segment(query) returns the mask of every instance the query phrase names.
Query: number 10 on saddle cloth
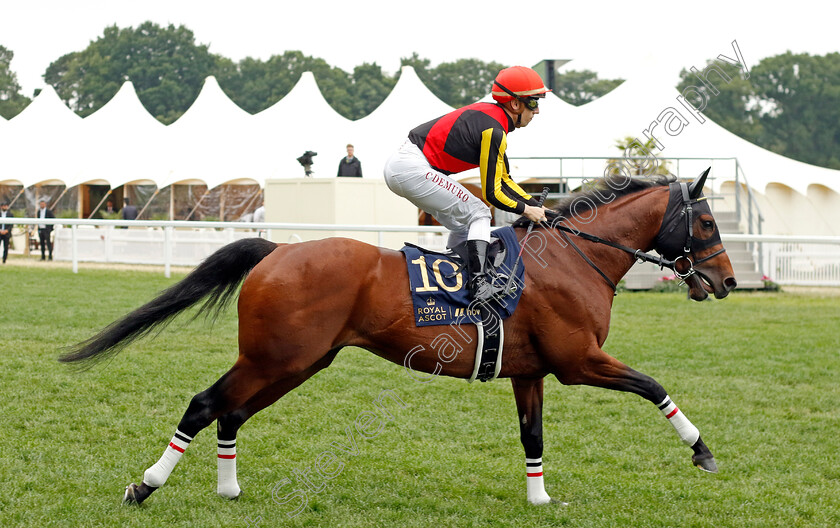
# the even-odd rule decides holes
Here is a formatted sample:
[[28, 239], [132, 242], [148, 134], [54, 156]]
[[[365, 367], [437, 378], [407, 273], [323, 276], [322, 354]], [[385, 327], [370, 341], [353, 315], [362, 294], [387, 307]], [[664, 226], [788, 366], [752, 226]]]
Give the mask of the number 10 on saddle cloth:
[[[405, 254], [413, 305], [413, 310], [416, 326], [448, 325], [452, 323], [471, 322], [479, 322], [481, 318], [478, 302], [470, 305], [467, 284], [467, 275], [463, 259], [459, 259], [455, 254], [431, 252], [415, 246], [407, 245], [400, 250]], [[510, 273], [514, 266], [520, 247], [513, 228], [506, 227], [494, 230], [491, 234], [494, 238], [488, 258], [491, 262], [497, 261], [500, 252], [504, 253], [502, 263], [497, 263], [495, 281], [497, 285], [507, 284]], [[517, 268], [511, 292], [489, 302], [485, 308], [495, 311], [500, 319], [506, 319], [512, 314], [520, 299], [524, 283], [524, 266], [520, 264]], [[498, 251], [494, 248], [498, 244]]]

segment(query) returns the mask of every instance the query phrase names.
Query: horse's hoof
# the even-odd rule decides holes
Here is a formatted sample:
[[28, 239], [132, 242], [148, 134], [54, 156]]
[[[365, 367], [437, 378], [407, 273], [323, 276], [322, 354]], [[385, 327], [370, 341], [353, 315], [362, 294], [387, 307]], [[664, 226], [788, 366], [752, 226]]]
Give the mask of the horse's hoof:
[[694, 455], [696, 456], [692, 456], [692, 461], [695, 466], [704, 471], [712, 473], [718, 473], [718, 469], [715, 461], [713, 456], [698, 456]]
[[133, 483], [132, 483], [125, 487], [125, 493], [122, 502], [123, 505], [140, 504], [137, 497], [137, 486]]
[[231, 496], [220, 493], [218, 493], [219, 496], [223, 498], [228, 500], [235, 501], [239, 499], [243, 494], [243, 493], [240, 489], [238, 493], [234, 496]]
[[548, 504], [554, 504], [560, 506], [568, 506], [568, 503], [561, 501], [557, 499], [550, 498], [547, 494], [534, 499], [529, 499], [529, 503], [534, 506], [540, 506]]
[[126, 488], [122, 503], [125, 504], [135, 504], [139, 505], [154, 492], [157, 488], [148, 486], [144, 483], [138, 486], [131, 482]]

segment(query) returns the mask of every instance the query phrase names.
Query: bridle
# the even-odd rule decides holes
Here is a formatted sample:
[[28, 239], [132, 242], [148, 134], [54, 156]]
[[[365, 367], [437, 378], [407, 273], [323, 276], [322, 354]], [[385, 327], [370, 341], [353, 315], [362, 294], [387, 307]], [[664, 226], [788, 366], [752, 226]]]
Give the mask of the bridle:
[[[721, 243], [719, 231], [716, 226], [712, 236], [707, 239], [694, 238], [693, 223], [695, 212], [712, 214], [705, 197], [700, 196], [693, 198], [686, 182], [674, 182], [669, 185], [670, 197], [656, 241], [656, 248], [660, 255], [655, 255], [614, 242], [558, 224], [554, 225], [544, 222], [540, 224], [547, 228], [559, 230], [562, 237], [607, 283], [615, 291], [617, 286], [570, 238], [569, 234], [590, 241], [618, 249], [630, 254], [639, 262], [650, 262], [658, 265], [660, 269], [669, 268], [682, 283], [697, 272], [695, 267], [725, 252], [725, 247], [696, 261], [692, 259], [693, 251], [705, 249]], [[685, 232], [684, 242], [673, 244], [675, 230], [681, 225]], [[681, 259], [688, 263], [688, 268], [681, 273], [677, 268]]]
[[[695, 267], [725, 252], [724, 248], [693, 262], [691, 257], [693, 249], [703, 250], [722, 243], [717, 226], [711, 237], [707, 239], [701, 239], [694, 237], [693, 228], [695, 209], [701, 214], [706, 213], [712, 215], [706, 197], [700, 196], [692, 198], [687, 184], [683, 182], [674, 182], [669, 185], [671, 195], [670, 195], [668, 207], [663, 218], [663, 222], [656, 240], [658, 250], [667, 256], [677, 254], [673, 261], [674, 265], [671, 269], [680, 280], [684, 281], [696, 272]], [[685, 240], [682, 246], [682, 254], [678, 255], [679, 248], [674, 248], [671, 235], [680, 224], [684, 220]], [[688, 261], [688, 270], [682, 273], [677, 268], [677, 263], [681, 260]], [[678, 215], [674, 215], [672, 206], [676, 203], [679, 199], [681, 210]]]

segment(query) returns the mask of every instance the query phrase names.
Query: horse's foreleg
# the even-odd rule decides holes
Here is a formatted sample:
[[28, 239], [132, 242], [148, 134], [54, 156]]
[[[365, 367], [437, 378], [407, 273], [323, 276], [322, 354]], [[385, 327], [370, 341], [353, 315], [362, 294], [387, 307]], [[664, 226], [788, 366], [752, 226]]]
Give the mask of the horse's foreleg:
[[527, 500], [532, 504], [537, 505], [553, 502], [549, 495], [545, 492], [542, 462], [543, 445], [542, 414], [543, 392], [543, 379], [511, 378], [518, 413], [521, 441], [525, 451]]
[[123, 501], [127, 503], [141, 503], [154, 491], [165, 483], [174, 468], [196, 434], [213, 422], [219, 416], [239, 407], [272, 381], [263, 377], [264, 372], [258, 369], [245, 368], [237, 364], [208, 389], [194, 396], [180, 422], [173, 437], [159, 460], [145, 471], [141, 485], [130, 484], [126, 489]]
[[654, 403], [674, 428], [682, 441], [694, 451], [692, 462], [701, 469], [711, 472], [717, 472], [717, 468], [713, 455], [700, 437], [699, 431], [678, 408], [660, 384], [651, 377], [634, 370], [621, 362], [613, 358], [599, 348], [590, 354], [581, 368], [573, 372], [565, 371], [558, 378], [563, 384], [581, 384], [634, 393]]

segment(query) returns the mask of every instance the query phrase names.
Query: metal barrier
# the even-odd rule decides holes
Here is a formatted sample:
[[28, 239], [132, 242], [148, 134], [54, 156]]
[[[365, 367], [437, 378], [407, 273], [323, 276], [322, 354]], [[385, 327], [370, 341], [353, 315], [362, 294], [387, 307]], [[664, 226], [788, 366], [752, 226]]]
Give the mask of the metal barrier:
[[723, 242], [752, 242], [754, 254], [761, 256], [760, 268], [766, 277], [781, 285], [840, 286], [840, 236], [791, 236], [769, 235], [749, 235], [723, 234], [722, 238]]
[[[69, 243], [68, 258], [72, 263], [73, 272], [78, 273], [78, 261], [121, 262], [164, 265], [165, 276], [170, 277], [172, 264], [195, 265], [217, 249], [239, 238], [256, 237], [268, 230], [299, 231], [316, 231], [378, 233], [378, 244], [382, 246], [384, 233], [394, 232], [417, 233], [448, 233], [445, 227], [437, 226], [338, 225], [332, 224], [313, 224], [233, 222], [117, 220], [78, 219], [5, 218], [4, 223], [24, 225], [41, 225], [70, 226], [70, 229], [56, 230], [56, 241], [61, 242], [65, 240]], [[143, 252], [142, 260], [137, 256], [129, 260], [114, 258], [114, 244], [135, 244], [144, 242], [155, 250]], [[87, 241], [94, 241], [102, 246], [102, 255], [80, 257], [79, 247]], [[185, 260], [178, 259], [174, 249], [178, 243], [201, 247]], [[150, 228], [144, 231], [136, 230], [115, 230], [119, 227]], [[176, 229], [191, 229], [195, 236], [188, 236], [189, 231], [176, 231]], [[61, 249], [63, 245], [56, 244], [54, 251]], [[246, 233], [236, 233], [235, 230], [246, 230]], [[106, 229], [79, 229], [85, 227]], [[69, 231], [69, 237], [63, 231]], [[214, 230], [222, 230], [220, 234]]]
[[[83, 261], [115, 262], [119, 260], [108, 254], [108, 245], [136, 243], [141, 240], [151, 243], [157, 250], [153, 252], [145, 251], [143, 260], [131, 259], [124, 262], [164, 265], [166, 277], [171, 277], [171, 265], [195, 265], [218, 248], [239, 238], [256, 236], [268, 229], [289, 231], [371, 232], [378, 233], [380, 247], [383, 234], [391, 232], [447, 234], [446, 228], [438, 226], [400, 226], [227, 222], [60, 219], [6, 218], [5, 223], [28, 225], [50, 224], [71, 227], [57, 231], [62, 233], [60, 239], [69, 242], [69, 247], [57, 248], [67, 252], [74, 273], [78, 272], [78, 262]], [[752, 244], [754, 255], [762, 259], [761, 269], [766, 271], [774, 281], [781, 284], [804, 285], [840, 286], [840, 236], [793, 236], [742, 234], [722, 234], [723, 242], [747, 242]], [[80, 245], [84, 250], [85, 240], [97, 240], [105, 247], [104, 256], [80, 255]], [[176, 253], [175, 247], [195, 247], [186, 257]], [[117, 230], [116, 227], [153, 228], [144, 230]], [[192, 230], [194, 236], [184, 237], [189, 231], [179, 231], [175, 228]], [[102, 229], [84, 229], [83, 226], [98, 227]], [[761, 256], [758, 248], [764, 246]]]

